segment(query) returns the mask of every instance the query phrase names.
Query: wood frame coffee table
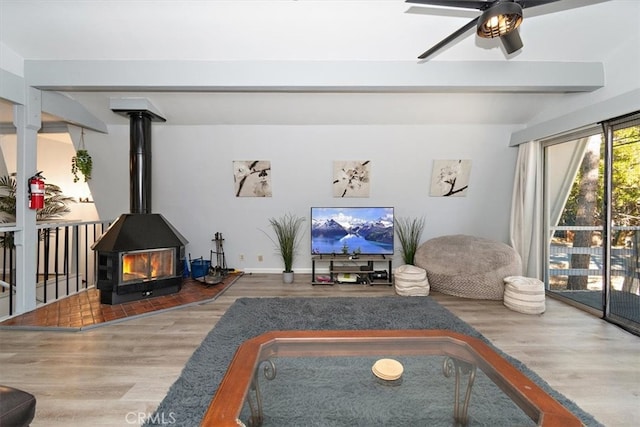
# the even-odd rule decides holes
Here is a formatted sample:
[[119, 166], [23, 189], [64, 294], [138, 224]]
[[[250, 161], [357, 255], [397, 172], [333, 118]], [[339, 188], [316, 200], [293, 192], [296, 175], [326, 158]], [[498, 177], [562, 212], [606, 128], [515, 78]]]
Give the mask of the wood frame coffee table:
[[[460, 424], [466, 424], [468, 398], [477, 367], [481, 370], [518, 406], [539, 426], [550, 427], [563, 427], [582, 426], [582, 422], [568, 410], [481, 340], [448, 330], [334, 330], [314, 331], [305, 330], [301, 331], [272, 331], [246, 341], [239, 347], [202, 421], [201, 426], [234, 427], [245, 425], [238, 418], [246, 401], [251, 408], [250, 426], [259, 426], [262, 422], [262, 412], [259, 379], [261, 371], [268, 378], [276, 373], [271, 357], [330, 357], [353, 356], [408, 356], [441, 355], [446, 357], [445, 366], [450, 362], [456, 377], [456, 392], [454, 398], [454, 420]], [[467, 393], [460, 404], [458, 390], [460, 376], [468, 375]]]

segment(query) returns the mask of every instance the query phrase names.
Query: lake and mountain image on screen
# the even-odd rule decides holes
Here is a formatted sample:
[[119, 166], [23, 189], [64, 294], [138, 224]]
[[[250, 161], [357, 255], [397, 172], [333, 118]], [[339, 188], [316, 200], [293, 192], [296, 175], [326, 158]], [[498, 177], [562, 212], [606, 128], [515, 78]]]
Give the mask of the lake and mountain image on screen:
[[355, 207], [347, 208], [325, 207], [312, 207], [311, 212], [311, 250], [313, 255], [334, 255], [344, 254], [355, 255], [359, 254], [368, 255], [376, 254], [381, 255], [394, 255], [394, 209], [389, 207]]

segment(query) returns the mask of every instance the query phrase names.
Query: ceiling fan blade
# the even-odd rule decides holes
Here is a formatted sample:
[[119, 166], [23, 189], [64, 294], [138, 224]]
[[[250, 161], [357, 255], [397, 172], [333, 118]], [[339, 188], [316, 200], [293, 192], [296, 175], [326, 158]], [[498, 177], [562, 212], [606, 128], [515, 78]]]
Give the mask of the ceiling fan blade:
[[[405, 0], [405, 2], [425, 5], [440, 6], [456, 8], [464, 8], [477, 9], [482, 11], [483, 16], [491, 12], [497, 13], [499, 9], [507, 8], [512, 6], [519, 9], [519, 19], [522, 19], [522, 11], [517, 6], [504, 3], [514, 3], [524, 9], [544, 5], [561, 1], [562, 0], [488, 0], [484, 1], [480, 0]], [[476, 26], [481, 17], [479, 16], [426, 51], [417, 58], [421, 59], [425, 59], [444, 47], [470, 29]], [[509, 54], [513, 53], [524, 47], [517, 28], [507, 34], [500, 37], [505, 50]], [[477, 34], [487, 37], [487, 35], [479, 33]]]
[[480, 17], [476, 17], [468, 23], [444, 39], [422, 54], [417, 58], [424, 59], [428, 57], [451, 42], [455, 39], [459, 37], [470, 29], [476, 27], [478, 21]]
[[457, 8], [463, 8], [483, 10], [487, 8], [498, 0], [493, 1], [475, 0], [405, 0], [405, 2], [419, 4], [435, 6], [441, 6]]
[[520, 38], [518, 29], [516, 29], [505, 35], [500, 37], [500, 39], [505, 49], [508, 54], [515, 52], [523, 47], [522, 39]]
[[[410, 3], [435, 6], [440, 6], [456, 8], [461, 8], [485, 10], [498, 1], [498, 0], [491, 1], [489, 0], [405, 0], [405, 2]], [[523, 9], [529, 7], [535, 7], [560, 1], [562, 0], [505, 0], [508, 1], [513, 1], [520, 4]]]

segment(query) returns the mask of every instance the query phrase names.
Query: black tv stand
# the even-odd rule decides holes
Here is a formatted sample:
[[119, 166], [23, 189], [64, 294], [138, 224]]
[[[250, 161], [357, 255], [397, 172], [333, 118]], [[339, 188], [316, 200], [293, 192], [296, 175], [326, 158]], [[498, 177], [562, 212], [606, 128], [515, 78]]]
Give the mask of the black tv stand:
[[[377, 284], [383, 284], [391, 286], [393, 284], [392, 269], [392, 258], [388, 258], [384, 255], [312, 255], [312, 285], [332, 285], [337, 283], [366, 284], [372, 285]], [[325, 262], [329, 262], [329, 271], [327, 275], [318, 275], [316, 272], [316, 262], [320, 263]], [[385, 262], [385, 268], [379, 270], [375, 270], [375, 264]]]

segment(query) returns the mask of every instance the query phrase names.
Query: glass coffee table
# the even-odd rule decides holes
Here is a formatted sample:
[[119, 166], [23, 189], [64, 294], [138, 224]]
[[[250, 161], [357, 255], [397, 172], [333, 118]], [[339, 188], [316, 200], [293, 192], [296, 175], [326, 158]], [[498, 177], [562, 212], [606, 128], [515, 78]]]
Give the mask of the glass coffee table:
[[[326, 391], [327, 381], [314, 389], [315, 378], [330, 374], [329, 386], [336, 387], [337, 400], [349, 400], [349, 405], [376, 409], [378, 405], [371, 398], [384, 400], [387, 413], [397, 399], [406, 406], [408, 398], [421, 398], [428, 392], [446, 395], [446, 416], [448, 425], [485, 424], [505, 414], [491, 404], [496, 399], [505, 399], [527, 422], [509, 420], [509, 424], [570, 427], [583, 425], [580, 420], [481, 340], [448, 330], [371, 330], [305, 331], [272, 331], [246, 341], [239, 347], [200, 425], [208, 427], [278, 425], [276, 413], [290, 406], [313, 406], [317, 390]], [[385, 378], [372, 366], [379, 359], [390, 359], [406, 365], [400, 377]], [[429, 401], [424, 404], [410, 405], [420, 416], [438, 410], [436, 403]], [[411, 417], [409, 411], [402, 409], [400, 416]], [[482, 420], [482, 413], [489, 413], [490, 421]], [[426, 368], [435, 363], [440, 367], [436, 370]], [[386, 425], [395, 423], [378, 421], [373, 424]], [[364, 421], [351, 423], [346, 425], [364, 425]], [[278, 381], [287, 385], [280, 388], [275, 385]], [[302, 373], [302, 379], [297, 377], [297, 373]], [[306, 399], [312, 402], [299, 403]], [[421, 425], [427, 425], [422, 418]]]

